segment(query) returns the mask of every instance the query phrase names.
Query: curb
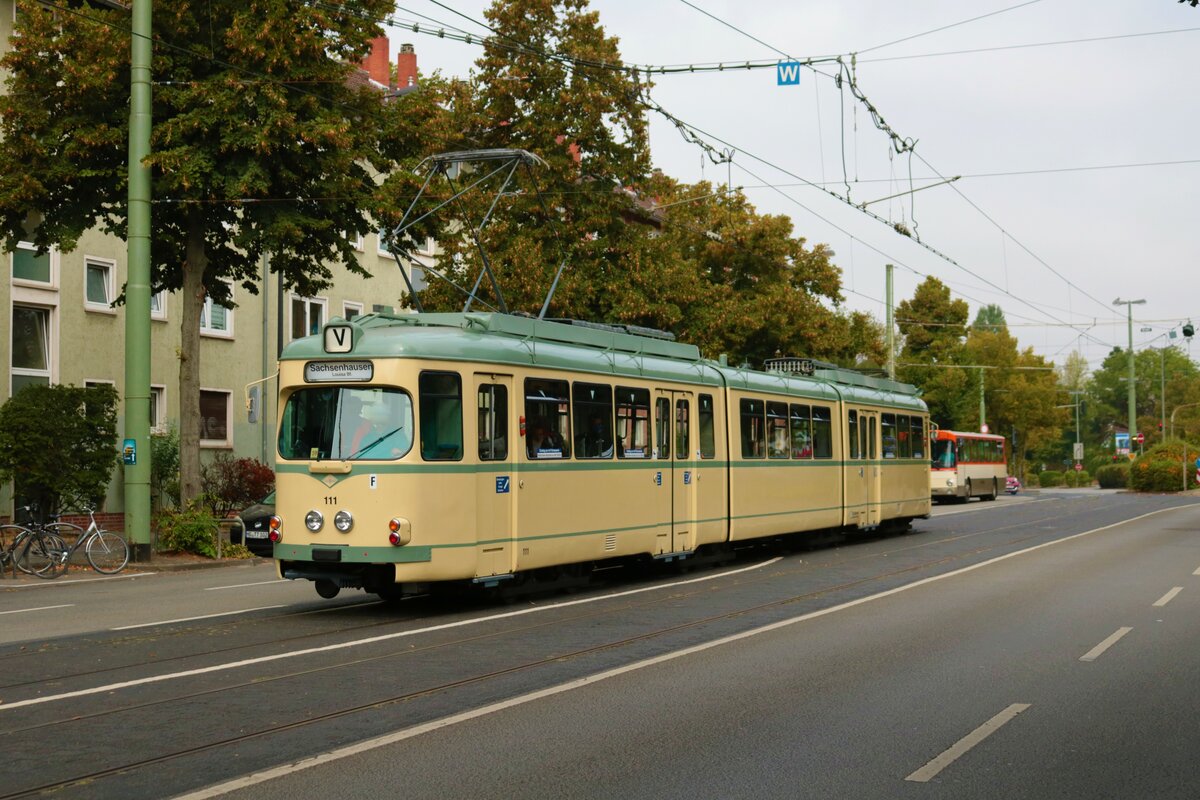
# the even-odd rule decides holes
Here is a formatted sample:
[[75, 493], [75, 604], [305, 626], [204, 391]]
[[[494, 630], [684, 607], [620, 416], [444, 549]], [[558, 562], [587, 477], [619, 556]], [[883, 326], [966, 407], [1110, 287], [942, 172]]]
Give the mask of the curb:
[[149, 562], [131, 562], [122, 572], [183, 572], [244, 565], [254, 566], [273, 562], [273, 558], [257, 557], [242, 559], [225, 559], [177, 563], [157, 563], [153, 560]]

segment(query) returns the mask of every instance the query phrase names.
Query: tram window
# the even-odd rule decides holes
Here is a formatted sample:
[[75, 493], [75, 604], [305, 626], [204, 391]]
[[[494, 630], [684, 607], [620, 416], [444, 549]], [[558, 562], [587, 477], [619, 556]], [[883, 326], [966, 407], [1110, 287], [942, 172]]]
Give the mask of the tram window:
[[812, 431], [814, 458], [827, 459], [832, 458], [832, 419], [831, 412], [829, 407], [813, 405], [812, 410]]
[[619, 458], [644, 458], [649, 456], [650, 403], [648, 390], [618, 386], [615, 393], [616, 415], [616, 453]]
[[847, 412], [847, 427], [849, 447], [849, 459], [857, 459], [861, 458], [859, 443], [858, 424], [858, 418], [857, 411], [852, 410]]
[[576, 452], [576, 457], [582, 459], [612, 458], [614, 449], [613, 442], [613, 421], [612, 388], [607, 385], [576, 382], [573, 386], [574, 416]]
[[286, 460], [389, 460], [401, 457], [411, 449], [413, 425], [412, 401], [408, 394], [399, 389], [376, 387], [367, 388], [313, 387], [300, 389], [289, 396], [284, 407], [278, 442], [280, 457]]
[[790, 410], [791, 457], [807, 459], [812, 457], [811, 418], [811, 410], [809, 406], [792, 404]]
[[896, 416], [893, 414], [886, 413], [881, 415], [880, 425], [882, 434], [882, 450], [883, 458], [888, 459], [892, 459], [897, 458]]
[[503, 460], [507, 458], [507, 427], [508, 415], [507, 386], [492, 384], [484, 384], [479, 387], [477, 398], [478, 419], [479, 456], [481, 460]]
[[656, 402], [656, 424], [657, 436], [656, 441], [657, 457], [662, 458], [670, 458], [671, 446], [671, 432], [670, 403], [667, 398], [658, 398]]
[[897, 454], [898, 458], [907, 459], [912, 457], [912, 452], [910, 436], [910, 421], [908, 415], [897, 415], [897, 432], [896, 434], [898, 443]]
[[740, 410], [742, 457], [755, 459], [764, 457], [764, 444], [765, 434], [764, 419], [765, 405], [763, 401], [743, 398], [740, 402]]
[[535, 459], [560, 459], [570, 457], [570, 405], [567, 381], [529, 378], [525, 382], [525, 410], [528, 434], [526, 444], [528, 457]]
[[463, 456], [462, 407], [461, 377], [456, 373], [426, 371], [421, 373], [419, 379], [421, 451], [422, 457], [426, 461], [461, 460]]
[[700, 458], [705, 459], [714, 459], [716, 454], [715, 435], [715, 410], [712, 395], [702, 394], [699, 397], [699, 407], [698, 411], [699, 421], [699, 442]]
[[922, 417], [912, 416], [910, 422], [911, 457], [917, 459], [921, 459], [925, 457], [925, 446], [926, 438], [924, 430], [924, 421]]
[[766, 406], [768, 453], [769, 457], [775, 459], [785, 459], [789, 457], [790, 447], [790, 441], [788, 413], [788, 407], [786, 403], [776, 402], [768, 402]]
[[867, 450], [869, 460], [876, 460], [877, 423], [875, 415], [867, 417], [868, 427]]
[[676, 440], [676, 457], [680, 459], [686, 459], [690, 457], [690, 405], [688, 400], [679, 398], [676, 402], [675, 428]]

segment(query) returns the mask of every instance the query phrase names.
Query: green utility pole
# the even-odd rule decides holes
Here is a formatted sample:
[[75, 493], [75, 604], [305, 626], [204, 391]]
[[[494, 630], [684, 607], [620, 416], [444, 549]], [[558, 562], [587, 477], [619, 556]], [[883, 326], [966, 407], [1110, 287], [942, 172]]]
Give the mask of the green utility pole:
[[887, 351], [887, 372], [889, 379], [895, 380], [895, 354], [894, 331], [893, 284], [894, 265], [886, 263], [886, 321], [887, 331], [886, 335]]
[[1137, 432], [1136, 427], [1136, 404], [1135, 361], [1133, 345], [1132, 306], [1146, 303], [1145, 299], [1131, 300], [1122, 300], [1118, 298], [1113, 302], [1113, 306], [1127, 305], [1128, 314], [1128, 414], [1129, 447], [1132, 452], [1135, 437]]
[[150, 383], [151, 173], [143, 163], [150, 152], [152, 106], [151, 71], [152, 55], [151, 24], [151, 0], [132, 0], [130, 128], [128, 146], [128, 269], [125, 316], [125, 413], [124, 482], [125, 530], [134, 561], [147, 561], [151, 559], [150, 528]]
[[980, 393], [979, 397], [980, 409], [980, 432], [987, 432], [985, 417], [985, 372], [983, 367], [979, 367], [979, 389]]

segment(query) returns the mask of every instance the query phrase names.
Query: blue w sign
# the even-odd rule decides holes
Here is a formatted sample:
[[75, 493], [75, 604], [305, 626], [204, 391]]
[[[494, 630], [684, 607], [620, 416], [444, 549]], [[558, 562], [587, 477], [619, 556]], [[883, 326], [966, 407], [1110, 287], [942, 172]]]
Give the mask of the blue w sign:
[[789, 61], [787, 62], [781, 62], [777, 64], [777, 85], [800, 85], [800, 78], [801, 62]]

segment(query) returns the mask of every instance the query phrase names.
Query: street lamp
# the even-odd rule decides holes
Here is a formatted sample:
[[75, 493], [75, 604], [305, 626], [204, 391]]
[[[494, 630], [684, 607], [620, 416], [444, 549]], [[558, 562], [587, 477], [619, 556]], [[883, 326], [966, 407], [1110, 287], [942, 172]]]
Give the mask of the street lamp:
[[1119, 297], [1112, 302], [1114, 306], [1126, 305], [1128, 310], [1128, 420], [1129, 446], [1132, 453], [1132, 446], [1136, 432], [1136, 402], [1135, 365], [1133, 345], [1132, 306], [1146, 303], [1145, 299], [1131, 300], [1121, 300]]

